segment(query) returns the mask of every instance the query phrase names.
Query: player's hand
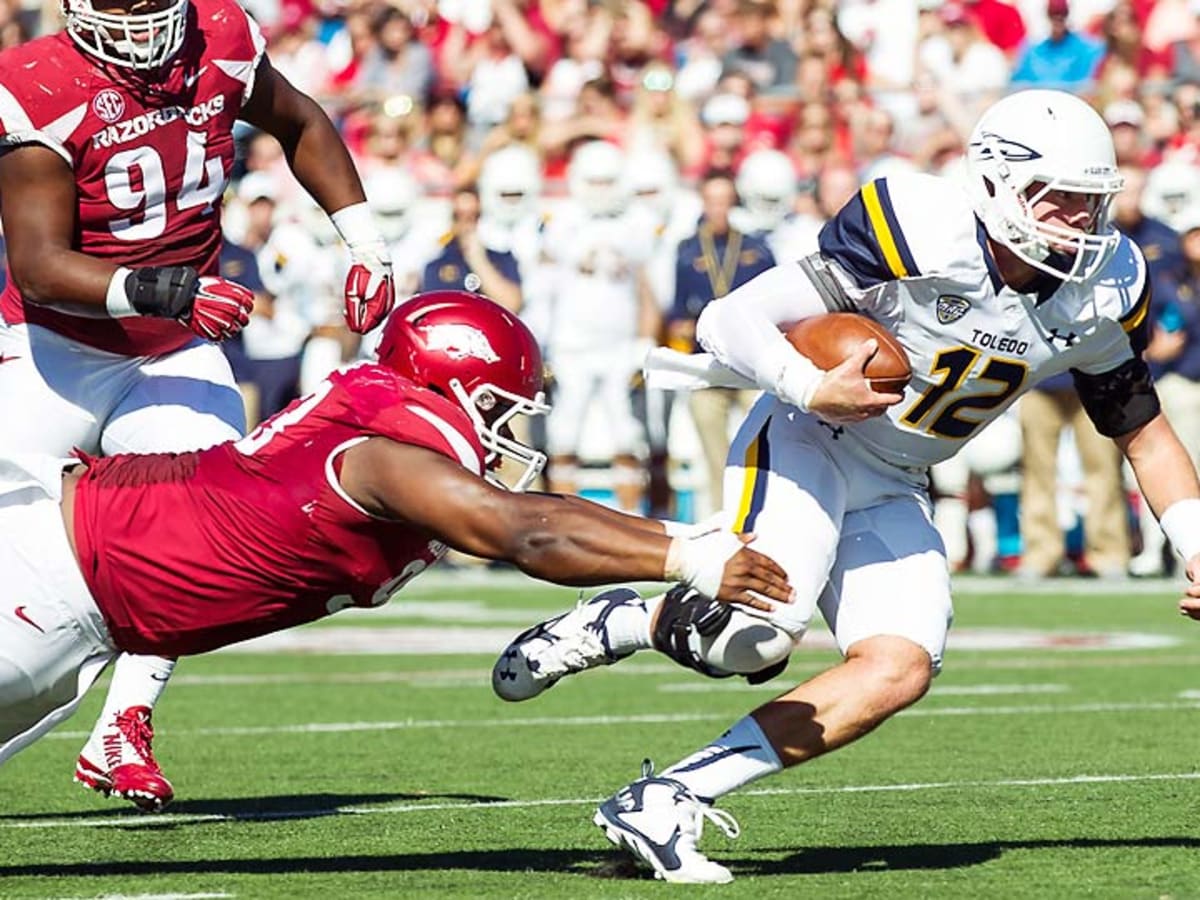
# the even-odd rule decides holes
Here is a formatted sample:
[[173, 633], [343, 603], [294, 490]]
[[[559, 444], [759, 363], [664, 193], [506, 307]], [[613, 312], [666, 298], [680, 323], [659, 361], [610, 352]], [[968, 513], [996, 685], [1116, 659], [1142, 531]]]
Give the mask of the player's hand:
[[827, 422], [838, 424], [860, 422], [872, 417], [882, 415], [888, 407], [900, 402], [904, 394], [879, 393], [874, 390], [864, 375], [865, 366], [878, 349], [878, 341], [871, 339], [862, 343], [847, 359], [824, 375], [808, 404], [810, 412]]
[[1185, 591], [1185, 596], [1180, 600], [1179, 609], [1182, 614], [1196, 620], [1200, 620], [1200, 554], [1194, 556], [1187, 562], [1186, 571], [1188, 582]]
[[222, 341], [236, 334], [248, 324], [255, 297], [252, 291], [234, 282], [218, 277], [201, 276], [190, 313], [182, 320], [195, 334], [209, 341]]
[[674, 538], [669, 549], [664, 580], [682, 582], [704, 594], [722, 601], [742, 604], [764, 612], [771, 612], [776, 604], [792, 602], [793, 593], [785, 571], [774, 560], [746, 546], [754, 539], [753, 535], [738, 535], [722, 528], [716, 528], [706, 533], [686, 538]]
[[794, 591], [788, 582], [786, 572], [773, 559], [747, 546], [756, 538], [753, 533], [736, 535], [743, 546], [726, 562], [723, 572], [721, 586], [716, 599], [749, 607], [767, 613], [772, 612], [778, 603], [791, 603], [794, 599]]
[[352, 264], [346, 279], [344, 298], [345, 303], [344, 312], [348, 328], [355, 333], [364, 334], [379, 325], [392, 310], [395, 299], [395, 289], [390, 254], [385, 244], [381, 242], [362, 245], [350, 249]]

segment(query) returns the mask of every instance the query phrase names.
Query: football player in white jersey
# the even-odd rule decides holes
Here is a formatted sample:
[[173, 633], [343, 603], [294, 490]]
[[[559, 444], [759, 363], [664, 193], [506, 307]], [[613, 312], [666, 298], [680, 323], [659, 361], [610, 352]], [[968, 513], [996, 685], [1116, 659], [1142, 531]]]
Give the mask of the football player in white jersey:
[[736, 187], [741, 205], [734, 220], [736, 228], [765, 240], [776, 260], [785, 261], [796, 260], [816, 249], [816, 240], [823, 221], [814, 216], [800, 213], [796, 209], [799, 187], [795, 166], [787, 155], [777, 150], [763, 148], [748, 155], [738, 171]]
[[586, 417], [593, 400], [602, 403], [613, 450], [613, 485], [618, 505], [629, 512], [639, 507], [644, 479], [638, 457], [641, 447], [641, 428], [631, 407], [630, 384], [659, 328], [661, 316], [644, 272], [653, 237], [646, 218], [630, 210], [624, 156], [616, 146], [599, 140], [579, 147], [567, 168], [569, 197], [547, 226], [543, 244], [543, 262], [553, 267], [552, 309], [547, 345], [548, 362], [556, 376], [554, 410], [547, 420], [547, 442], [551, 460], [549, 476], [552, 491], [572, 494], [577, 488], [578, 462]]
[[[777, 673], [818, 607], [836, 639], [844, 661], [752, 711], [708, 745], [656, 775], [648, 771], [599, 807], [593, 820], [607, 835], [671, 882], [725, 882], [733, 875], [695, 846], [705, 817], [733, 833], [729, 818], [711, 807], [714, 800], [747, 784], [850, 743], [923, 696], [939, 668], [953, 609], [945, 551], [932, 521], [927, 485], [929, 466], [949, 457], [1032, 385], [1052, 374], [1069, 370], [1091, 419], [1122, 449], [1190, 576], [1183, 611], [1200, 617], [1200, 484], [1189, 456], [1163, 415], [1144, 360], [1149, 292], [1143, 254], [1109, 224], [1109, 203], [1121, 186], [1109, 129], [1090, 106], [1067, 92], [1032, 90], [1009, 95], [986, 111], [970, 136], [968, 186], [942, 178], [911, 173], [871, 181], [821, 230], [819, 252], [775, 268], [704, 308], [697, 337], [710, 354], [671, 361], [679, 383], [749, 383], [767, 392], [745, 419], [730, 451], [725, 491], [734, 500], [723, 525], [757, 535], [756, 546], [782, 562], [798, 599], [761, 619], [728, 606], [698, 602], [682, 590], [647, 599], [605, 594], [518, 637], [497, 663], [493, 686], [508, 699], [526, 699], [573, 671], [612, 662], [648, 645], [708, 675], [747, 674], [760, 680]], [[781, 329], [831, 310], [859, 310], [887, 326], [910, 356], [914, 377], [903, 395], [875, 393], [861, 373], [876, 344], [868, 340], [841, 365], [823, 372], [790, 345]]]

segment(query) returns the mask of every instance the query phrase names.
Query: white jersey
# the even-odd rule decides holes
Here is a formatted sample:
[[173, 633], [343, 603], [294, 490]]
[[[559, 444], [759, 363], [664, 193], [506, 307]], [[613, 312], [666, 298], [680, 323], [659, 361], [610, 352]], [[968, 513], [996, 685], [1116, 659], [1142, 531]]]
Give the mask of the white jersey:
[[[1020, 293], [1003, 284], [987, 247], [985, 233], [959, 183], [949, 179], [913, 174], [869, 181], [820, 234], [820, 251], [800, 263], [831, 310], [862, 311], [887, 326], [909, 354], [913, 376], [902, 403], [890, 407], [886, 415], [834, 429], [848, 442], [893, 465], [923, 468], [947, 458], [1034, 385], [1052, 375], [1072, 370], [1093, 396], [1124, 400], [1138, 365], [1150, 295], [1144, 258], [1134, 243], [1123, 236], [1114, 257], [1091, 282], [1078, 284], [1045, 277], [1033, 293]], [[1122, 433], [1120, 410], [1113, 413], [1111, 432]], [[1088, 380], [1110, 372], [1112, 378]]]
[[548, 346], [558, 352], [601, 346], [611, 346], [616, 342], [633, 340], [637, 334], [639, 302], [639, 279], [653, 249], [653, 235], [645, 217], [628, 212], [609, 217], [592, 217], [573, 202], [563, 205], [547, 225], [542, 244], [543, 265], [553, 266], [552, 308]]

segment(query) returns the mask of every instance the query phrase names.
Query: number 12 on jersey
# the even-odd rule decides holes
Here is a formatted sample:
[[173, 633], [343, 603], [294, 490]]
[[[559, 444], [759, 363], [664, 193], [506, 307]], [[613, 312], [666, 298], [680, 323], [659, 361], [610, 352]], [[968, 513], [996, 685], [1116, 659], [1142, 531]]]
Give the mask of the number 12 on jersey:
[[932, 421], [923, 425], [943, 399], [960, 388], [982, 355], [978, 350], [968, 347], [956, 347], [940, 351], [936, 356], [930, 371], [932, 376], [943, 373], [940, 379], [931, 385], [901, 417], [901, 422], [914, 428], [921, 428], [940, 437], [963, 440], [988, 421], [959, 417], [964, 410], [992, 410], [1006, 403], [1023, 385], [1028, 373], [1028, 366], [1021, 361], [989, 357], [976, 377], [980, 380], [994, 382], [998, 385], [997, 389], [989, 393], [971, 395], [954, 399], [945, 405]]

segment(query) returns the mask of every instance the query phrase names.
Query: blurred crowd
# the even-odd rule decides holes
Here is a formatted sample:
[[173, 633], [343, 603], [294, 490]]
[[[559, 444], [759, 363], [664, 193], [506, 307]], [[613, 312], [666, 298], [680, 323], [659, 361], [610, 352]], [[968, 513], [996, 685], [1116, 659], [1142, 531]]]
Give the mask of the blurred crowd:
[[[746, 396], [720, 390], [673, 398], [640, 385], [640, 362], [655, 343], [691, 350], [695, 320], [703, 306], [775, 263], [815, 251], [819, 227], [868, 179], [911, 170], [953, 174], [961, 163], [966, 136], [983, 107], [1008, 91], [1033, 86], [1064, 88], [1089, 98], [1111, 126], [1127, 188], [1117, 204], [1118, 225], [1143, 246], [1155, 280], [1151, 358], [1169, 416], [1191, 450], [1200, 450], [1200, 10], [1198, 0], [948, 0], [243, 0], [263, 28], [273, 65], [330, 111], [358, 162], [370, 202], [386, 227], [402, 292], [448, 287], [480, 290], [526, 319], [544, 343], [556, 409], [533, 439], [549, 453], [548, 487], [600, 495], [625, 508], [692, 520], [721, 505], [720, 462]], [[1046, 385], [936, 476], [939, 520], [955, 567], [1030, 574], [1158, 574], [1168, 564], [1156, 524], [1147, 517], [1110, 441], [1098, 441], [1068, 383]], [[340, 325], [340, 284], [346, 259], [330, 224], [290, 176], [275, 140], [247, 129], [226, 208], [223, 274], [254, 289], [259, 298], [252, 324], [228, 348], [254, 420], [275, 412], [336, 365], [372, 351]], [[58, 27], [54, 12], [9, 1], [0, 5], [0, 46]]]

